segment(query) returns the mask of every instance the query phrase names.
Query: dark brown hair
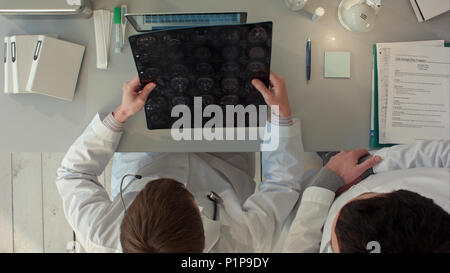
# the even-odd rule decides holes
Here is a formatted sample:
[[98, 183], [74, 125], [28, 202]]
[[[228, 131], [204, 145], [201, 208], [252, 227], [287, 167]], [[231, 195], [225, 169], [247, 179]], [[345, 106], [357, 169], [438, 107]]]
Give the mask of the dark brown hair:
[[195, 202], [193, 195], [189, 192], [183, 184], [171, 179], [158, 179], [148, 183], [144, 189], [138, 194], [136, 198], [126, 211], [121, 226], [120, 240], [122, 246], [123, 252], [134, 253], [198, 253], [203, 251], [205, 239], [203, 225], [198, 207]]
[[371, 198], [352, 201], [343, 207], [336, 223], [335, 232], [339, 246], [340, 252], [365, 253], [369, 252], [366, 245], [371, 241], [377, 241], [380, 245], [382, 253], [450, 253], [450, 215], [430, 199], [413, 192], [405, 190], [399, 190], [394, 192]]

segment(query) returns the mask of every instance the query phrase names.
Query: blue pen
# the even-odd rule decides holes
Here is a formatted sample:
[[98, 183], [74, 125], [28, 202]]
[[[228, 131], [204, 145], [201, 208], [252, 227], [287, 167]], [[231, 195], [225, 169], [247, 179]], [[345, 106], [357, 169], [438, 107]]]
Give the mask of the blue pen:
[[311, 77], [311, 40], [309, 37], [306, 44], [306, 66], [307, 80], [309, 81]]

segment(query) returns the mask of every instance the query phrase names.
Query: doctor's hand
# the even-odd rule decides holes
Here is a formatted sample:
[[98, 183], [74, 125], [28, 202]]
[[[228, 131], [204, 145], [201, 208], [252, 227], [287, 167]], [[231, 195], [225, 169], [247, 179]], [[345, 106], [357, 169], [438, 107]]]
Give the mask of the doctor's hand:
[[151, 91], [156, 87], [156, 83], [149, 83], [141, 90], [140, 82], [138, 77], [135, 77], [134, 79], [128, 82], [124, 83], [123, 88], [122, 100], [121, 104], [113, 113], [114, 118], [119, 122], [124, 123], [132, 116], [139, 112], [144, 106], [147, 98]]
[[263, 82], [258, 79], [253, 79], [252, 82], [253, 86], [261, 93], [265, 100], [268, 105], [272, 107], [272, 106], [277, 105], [279, 106], [279, 111], [274, 113], [281, 117], [291, 117], [291, 111], [289, 103], [288, 98], [285, 81], [283, 77], [278, 75], [271, 71], [270, 76], [270, 86], [268, 89]]
[[338, 188], [337, 194], [342, 192], [361, 181], [360, 176], [369, 169], [374, 167], [382, 161], [382, 159], [380, 156], [376, 156], [372, 157], [365, 161], [360, 164], [358, 164], [359, 159], [371, 154], [365, 149], [359, 149], [361, 150], [349, 151], [342, 151], [338, 154], [332, 157], [326, 165], [325, 168], [329, 169], [341, 177], [344, 181], [345, 185], [339, 189]]

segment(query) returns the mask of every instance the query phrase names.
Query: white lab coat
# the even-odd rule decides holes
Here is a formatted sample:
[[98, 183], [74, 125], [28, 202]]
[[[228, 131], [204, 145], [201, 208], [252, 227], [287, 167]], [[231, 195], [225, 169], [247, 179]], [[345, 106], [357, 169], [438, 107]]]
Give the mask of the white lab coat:
[[[265, 179], [260, 185], [256, 194], [251, 170], [244, 165], [245, 158], [239, 158], [239, 154], [177, 153], [139, 154], [130, 155], [140, 157], [138, 165], [135, 160], [123, 160], [119, 171], [115, 170], [114, 174], [136, 173], [142, 175], [143, 179], [130, 181], [122, 193], [127, 208], [148, 182], [158, 178], [171, 178], [183, 183], [193, 193], [202, 213], [206, 241], [205, 252], [271, 252], [277, 243], [282, 229], [299, 198], [300, 182], [303, 171], [303, 150], [300, 131], [300, 125], [297, 120], [292, 127], [280, 127], [280, 139], [279, 148], [272, 152], [262, 152], [262, 162]], [[105, 190], [98, 182], [97, 178], [103, 171], [117, 147], [122, 133], [116, 133], [105, 127], [98, 114], [83, 133], [75, 142], [65, 156], [59, 169], [56, 184], [63, 201], [64, 210], [67, 220], [75, 232], [79, 241], [88, 252], [121, 252], [120, 237], [120, 226], [124, 211], [118, 195], [112, 201]], [[205, 195], [211, 191], [216, 191], [225, 202], [218, 206], [218, 221], [212, 221], [213, 204]], [[118, 191], [117, 187], [112, 189], [115, 195]]]
[[374, 168], [374, 174], [350, 189], [334, 200], [335, 195], [332, 191], [319, 187], [310, 187], [305, 190], [296, 216], [292, 224], [284, 245], [284, 252], [323, 252], [332, 252], [331, 245], [331, 230], [333, 222], [337, 214], [344, 205], [354, 198], [367, 192], [386, 193], [401, 189], [413, 191], [431, 199], [445, 210], [450, 213], [450, 141], [418, 141], [410, 145], [401, 145], [377, 151], [373, 154], [383, 157], [383, 161]]

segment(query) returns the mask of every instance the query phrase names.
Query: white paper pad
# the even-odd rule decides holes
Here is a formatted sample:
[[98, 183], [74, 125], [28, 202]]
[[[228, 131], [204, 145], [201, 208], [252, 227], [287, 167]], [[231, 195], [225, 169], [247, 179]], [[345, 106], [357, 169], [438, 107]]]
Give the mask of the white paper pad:
[[95, 10], [93, 13], [94, 20], [95, 36], [96, 42], [97, 64], [97, 69], [107, 69], [108, 65], [108, 54], [110, 46], [110, 42], [112, 25], [112, 13], [107, 10]]

